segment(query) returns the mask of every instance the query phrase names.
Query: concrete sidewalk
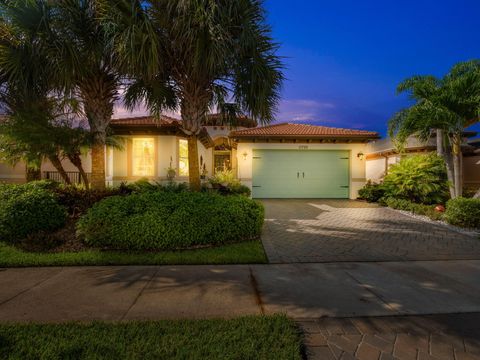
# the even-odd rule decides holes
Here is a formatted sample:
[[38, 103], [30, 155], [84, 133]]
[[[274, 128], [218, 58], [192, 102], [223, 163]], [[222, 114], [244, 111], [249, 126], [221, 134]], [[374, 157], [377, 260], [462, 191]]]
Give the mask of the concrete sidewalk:
[[343, 317], [480, 312], [480, 261], [437, 261], [431, 262], [348, 263], [326, 264], [244, 265], [220, 266], [156, 266], [0, 269], [0, 321], [28, 321], [113, 320], [231, 317], [250, 314], [269, 314], [282, 312], [296, 319], [309, 319], [327, 316]]

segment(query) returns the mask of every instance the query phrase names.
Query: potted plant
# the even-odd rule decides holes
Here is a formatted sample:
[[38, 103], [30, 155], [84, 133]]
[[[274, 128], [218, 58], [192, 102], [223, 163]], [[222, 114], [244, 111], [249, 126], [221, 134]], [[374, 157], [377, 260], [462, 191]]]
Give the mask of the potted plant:
[[171, 182], [173, 181], [176, 176], [176, 167], [175, 169], [172, 165], [172, 163], [173, 161], [171, 156], [170, 160], [170, 164], [168, 168], [166, 168], [167, 174], [167, 179]]

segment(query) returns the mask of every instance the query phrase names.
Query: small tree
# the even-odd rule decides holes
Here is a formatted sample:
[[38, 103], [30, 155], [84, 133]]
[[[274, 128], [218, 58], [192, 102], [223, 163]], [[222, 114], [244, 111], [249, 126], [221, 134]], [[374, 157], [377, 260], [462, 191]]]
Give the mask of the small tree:
[[455, 65], [445, 77], [438, 79], [432, 76], [417, 76], [407, 79], [398, 86], [397, 93], [407, 92], [415, 102], [412, 106], [397, 113], [389, 122], [389, 134], [399, 142], [401, 148], [409, 136], [414, 135], [423, 141], [427, 141], [435, 131], [437, 138], [437, 153], [444, 158], [447, 168], [448, 179], [450, 183], [450, 193], [452, 198], [462, 196], [463, 177], [461, 144], [462, 144], [464, 128], [478, 122], [480, 111], [480, 61], [475, 60]]
[[189, 177], [191, 189], [200, 190], [200, 172], [197, 140], [208, 111], [215, 106], [225, 113], [243, 112], [262, 123], [268, 123], [273, 119], [283, 77], [281, 60], [276, 54], [278, 46], [272, 39], [270, 27], [266, 23], [262, 2], [257, 0], [218, 1], [204, 0], [161, 0], [140, 2], [129, 0], [104, 0], [106, 19], [114, 37], [118, 56], [127, 67], [133, 79], [126, 94], [126, 104], [132, 107], [144, 99], [152, 113], [157, 114], [165, 109], [179, 107], [181, 114], [183, 130], [188, 139], [189, 167]]

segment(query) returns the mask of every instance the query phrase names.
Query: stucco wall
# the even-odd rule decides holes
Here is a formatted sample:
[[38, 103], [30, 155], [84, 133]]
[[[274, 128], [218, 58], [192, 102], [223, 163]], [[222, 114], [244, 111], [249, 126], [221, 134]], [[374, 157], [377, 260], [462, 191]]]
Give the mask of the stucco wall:
[[392, 155], [387, 158], [382, 157], [371, 159], [366, 159], [366, 179], [377, 183], [382, 180], [386, 173], [387, 167], [400, 161], [400, 156], [396, 155]]
[[480, 155], [474, 156], [464, 157], [463, 161], [464, 171], [464, 182], [465, 186], [469, 186], [473, 187], [480, 186]]
[[7, 164], [0, 163], [0, 182], [15, 183], [23, 183], [26, 181], [25, 172], [25, 163], [20, 163], [13, 167]]
[[[137, 138], [153, 138], [155, 141], [155, 147], [154, 151], [156, 155], [155, 174], [149, 179], [162, 182], [167, 180], [167, 170], [172, 160], [172, 167], [178, 168], [178, 154], [179, 150], [178, 146], [178, 142], [181, 138], [174, 136], [163, 136], [134, 135], [130, 136], [123, 136], [124, 149], [113, 149], [107, 153], [107, 167], [110, 163], [112, 176], [108, 179], [110, 185], [118, 185], [122, 182], [131, 182], [141, 179], [142, 177], [132, 175], [132, 139]], [[212, 159], [212, 149], [206, 149], [200, 141], [198, 144], [199, 158], [202, 156], [210, 175], [213, 168]], [[176, 181], [181, 182], [189, 181], [187, 177], [177, 176]]]
[[[262, 149], [277, 149], [306, 151], [315, 150], [346, 150], [350, 151], [350, 198], [355, 199], [358, 195], [358, 190], [366, 183], [365, 164], [365, 159], [359, 159], [356, 154], [365, 153], [365, 144], [304, 144], [294, 143], [290, 144], [282, 143], [239, 143], [237, 150], [238, 172], [238, 176], [242, 183], [247, 186], [252, 187], [252, 154], [253, 150]], [[304, 149], [304, 145], [309, 148]]]

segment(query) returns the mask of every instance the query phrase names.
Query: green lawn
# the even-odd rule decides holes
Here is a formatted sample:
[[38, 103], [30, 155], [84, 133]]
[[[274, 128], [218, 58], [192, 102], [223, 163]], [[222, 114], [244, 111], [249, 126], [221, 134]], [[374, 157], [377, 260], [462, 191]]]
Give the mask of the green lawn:
[[92, 250], [75, 252], [53, 253], [40, 253], [26, 252], [0, 242], [0, 267], [54, 266], [95, 265], [162, 265], [185, 264], [234, 264], [257, 263], [266, 263], [267, 259], [260, 241], [253, 241], [211, 248], [180, 251], [143, 252], [129, 252]]
[[302, 346], [300, 334], [292, 321], [282, 315], [265, 317], [261, 316], [244, 317], [231, 320], [193, 320], [116, 323], [56, 324], [0, 325], [0, 358], [21, 360], [38, 359], [46, 360], [53, 359], [110, 359], [114, 360], [125, 359], [295, 359], [301, 359]]

